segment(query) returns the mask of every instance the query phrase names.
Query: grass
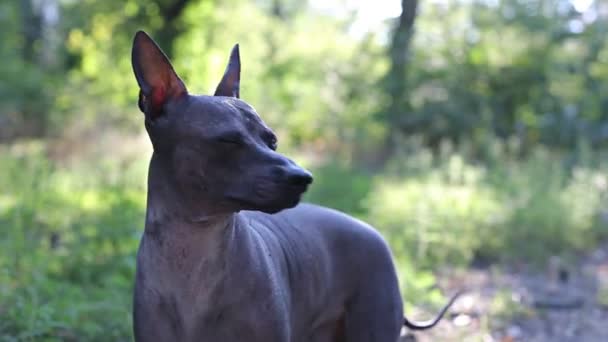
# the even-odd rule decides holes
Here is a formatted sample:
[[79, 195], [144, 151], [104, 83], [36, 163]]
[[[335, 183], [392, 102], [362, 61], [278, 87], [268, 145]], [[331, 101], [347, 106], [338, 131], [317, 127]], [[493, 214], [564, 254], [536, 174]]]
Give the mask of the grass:
[[[0, 340], [13, 341], [41, 340], [45, 341], [68, 340], [111, 340], [116, 341], [131, 340], [130, 304], [136, 247], [143, 223], [144, 203], [144, 189], [141, 182], [135, 182], [128, 174], [134, 171], [126, 167], [121, 170], [90, 169], [66, 170], [53, 165], [34, 147], [25, 153], [3, 150], [0, 160], [3, 167], [0, 187], [4, 190], [0, 202], [0, 225], [5, 233], [0, 240], [0, 317]], [[113, 176], [120, 171], [121, 177]]]
[[606, 201], [608, 190], [608, 168], [604, 165], [579, 164], [568, 170], [563, 167], [563, 160], [540, 149], [527, 159], [490, 166], [485, 166], [469, 162], [460, 154], [452, 154], [445, 160], [440, 160], [421, 175], [413, 177], [389, 175], [376, 178], [376, 183], [367, 200], [368, 218], [387, 234], [398, 254], [407, 255], [418, 263], [428, 267], [446, 263], [467, 265], [476, 257], [498, 260], [521, 259], [543, 261], [547, 256], [572, 253], [587, 249], [608, 235], [607, 224], [601, 218], [606, 209]]
[[[465, 267], [475, 260], [506, 261], [524, 258], [540, 262], [552, 255], [568, 255], [591, 248], [608, 235], [608, 225], [606, 221], [608, 190], [608, 169], [599, 152], [586, 151], [587, 157], [572, 162], [572, 158], [538, 148], [522, 159], [503, 147], [499, 147], [481, 163], [463, 151], [451, 150], [438, 154], [419, 148], [404, 156], [395, 158], [383, 173], [369, 175], [346, 165], [330, 164], [314, 170], [316, 182], [306, 199], [346, 211], [375, 225], [389, 241], [394, 252], [406, 301], [442, 303], [443, 299], [435, 287], [434, 270], [445, 265]], [[131, 293], [137, 243], [142, 230], [145, 205], [145, 172], [147, 159], [139, 158], [132, 161], [92, 160], [65, 167], [46, 159], [43, 144], [30, 144], [4, 147], [0, 151], [0, 230], [0, 341], [81, 341], [131, 341]]]

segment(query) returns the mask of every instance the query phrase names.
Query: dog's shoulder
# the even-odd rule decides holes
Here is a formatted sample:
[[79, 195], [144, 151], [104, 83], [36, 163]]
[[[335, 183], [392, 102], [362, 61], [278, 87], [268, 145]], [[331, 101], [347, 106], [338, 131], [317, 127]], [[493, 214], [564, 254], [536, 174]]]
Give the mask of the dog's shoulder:
[[298, 216], [298, 220], [305, 222], [309, 222], [313, 223], [317, 226], [326, 227], [329, 229], [333, 229], [344, 230], [351, 233], [360, 233], [377, 234], [377, 230], [367, 223], [359, 219], [338, 210], [327, 207], [309, 203], [302, 203], [291, 209], [283, 211], [278, 215], [294, 216]]
[[272, 216], [281, 221], [291, 223], [298, 226], [302, 232], [318, 235], [330, 241], [334, 245], [343, 245], [352, 246], [352, 248], [358, 248], [386, 250], [387, 244], [385, 240], [375, 228], [363, 221], [340, 211], [330, 208], [318, 205], [307, 203], [302, 203], [295, 207], [270, 216]]

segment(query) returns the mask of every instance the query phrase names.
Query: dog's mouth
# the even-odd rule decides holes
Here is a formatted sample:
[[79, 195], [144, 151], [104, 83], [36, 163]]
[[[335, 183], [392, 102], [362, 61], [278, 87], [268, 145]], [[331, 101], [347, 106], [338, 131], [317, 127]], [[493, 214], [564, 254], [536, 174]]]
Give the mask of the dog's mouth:
[[293, 208], [300, 202], [303, 195], [308, 188], [308, 185], [282, 185], [269, 188], [258, 184], [254, 189], [252, 196], [245, 196], [233, 195], [227, 196], [228, 200], [236, 204], [244, 210], [255, 210], [270, 213], [275, 213], [285, 209]]

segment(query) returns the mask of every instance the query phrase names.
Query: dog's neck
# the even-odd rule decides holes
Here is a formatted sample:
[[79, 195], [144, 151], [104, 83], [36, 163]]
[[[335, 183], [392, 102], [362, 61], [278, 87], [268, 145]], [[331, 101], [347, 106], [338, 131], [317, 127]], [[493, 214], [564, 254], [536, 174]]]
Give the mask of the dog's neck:
[[[209, 213], [199, 207], [185, 205], [186, 201], [171, 181], [171, 177], [166, 173], [171, 171], [163, 167], [157, 156], [153, 155], [149, 172], [147, 205], [145, 231], [149, 247], [153, 247], [157, 252], [171, 259], [184, 261], [184, 267], [197, 267], [193, 264], [189, 265], [188, 259], [197, 260], [209, 260], [221, 258], [221, 254], [230, 240], [236, 226], [237, 215], [233, 212], [223, 213]], [[170, 265], [174, 265], [173, 261]]]
[[179, 189], [176, 183], [173, 173], [174, 171], [167, 167], [168, 162], [155, 152], [151, 158], [148, 177], [148, 189], [147, 204], [146, 223], [168, 223], [173, 222], [185, 224], [189, 226], [202, 228], [220, 226], [234, 218], [235, 212], [220, 212], [212, 210], [205, 202], [204, 198], [191, 198], [193, 193], [204, 197], [203, 191], [197, 191]]

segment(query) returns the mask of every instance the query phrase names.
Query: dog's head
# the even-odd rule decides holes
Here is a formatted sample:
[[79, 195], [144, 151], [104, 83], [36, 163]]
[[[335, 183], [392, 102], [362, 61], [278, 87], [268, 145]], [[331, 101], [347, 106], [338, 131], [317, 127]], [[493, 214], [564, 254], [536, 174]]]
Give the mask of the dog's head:
[[216, 213], [244, 210], [258, 210], [271, 213], [295, 206], [312, 181], [311, 174], [288, 158], [276, 151], [277, 139], [274, 133], [263, 121], [252, 106], [239, 99], [240, 61], [238, 44], [233, 48], [226, 71], [213, 96], [197, 96], [189, 94], [186, 87], [174, 70], [165, 54], [146, 33], [138, 31], [134, 39], [132, 53], [132, 66], [140, 88], [139, 107], [145, 116], [145, 125], [154, 149], [156, 167], [163, 170], [157, 174], [169, 179], [161, 180], [174, 188], [186, 203]]

